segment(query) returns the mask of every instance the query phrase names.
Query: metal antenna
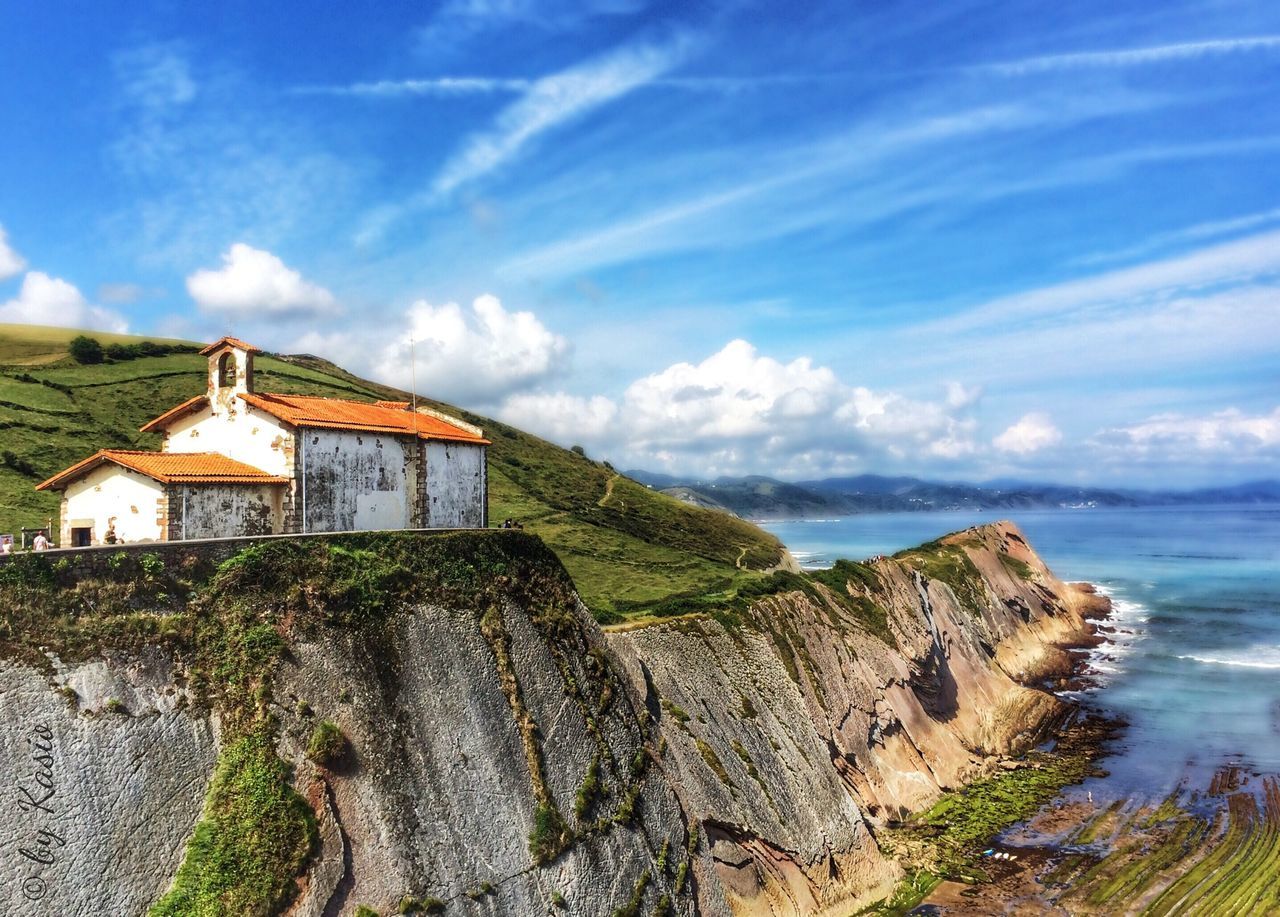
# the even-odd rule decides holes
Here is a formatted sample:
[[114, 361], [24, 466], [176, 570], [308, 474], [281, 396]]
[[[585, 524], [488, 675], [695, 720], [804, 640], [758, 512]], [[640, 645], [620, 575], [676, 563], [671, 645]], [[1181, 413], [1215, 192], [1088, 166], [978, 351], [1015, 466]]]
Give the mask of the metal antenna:
[[411, 365], [411, 387], [412, 409], [415, 414], [417, 413], [416, 378], [416, 355], [414, 338], [411, 332], [410, 337]]

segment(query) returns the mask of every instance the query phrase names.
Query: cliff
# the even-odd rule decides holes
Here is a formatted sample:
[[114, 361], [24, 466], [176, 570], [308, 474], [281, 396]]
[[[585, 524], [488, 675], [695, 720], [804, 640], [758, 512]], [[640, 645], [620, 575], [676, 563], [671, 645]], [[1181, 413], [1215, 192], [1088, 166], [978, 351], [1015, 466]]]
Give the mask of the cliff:
[[881, 853], [868, 826], [914, 809], [1038, 740], [1068, 710], [1028, 683], [1063, 669], [1062, 645], [1080, 640], [1092, 597], [1056, 581], [1010, 524], [976, 529], [870, 565], [843, 564], [816, 579], [783, 571], [758, 584], [756, 600], [602, 635], [555, 556], [536, 538], [515, 532], [351, 535], [86, 552], [64, 563], [29, 557], [1, 566], [0, 758], [11, 783], [9, 805], [0, 810], [0, 906], [13, 914], [352, 914], [358, 907], [448, 913], [844, 913], [890, 889], [899, 868]]

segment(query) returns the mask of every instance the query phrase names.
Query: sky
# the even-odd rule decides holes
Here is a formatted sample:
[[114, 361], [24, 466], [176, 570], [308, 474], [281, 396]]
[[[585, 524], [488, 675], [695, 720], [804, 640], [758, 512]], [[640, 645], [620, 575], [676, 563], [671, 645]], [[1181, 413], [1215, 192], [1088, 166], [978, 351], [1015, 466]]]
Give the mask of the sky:
[[919, 3], [861, 0], [827, 3], [469, 0], [362, 4], [99, 2], [4, 5], [0, 47], [0, 319], [209, 340], [230, 333], [273, 351], [316, 353], [368, 377], [407, 387], [412, 351], [419, 390], [628, 467], [702, 477], [756, 473], [797, 480], [860, 472], [1153, 487], [1193, 486], [1280, 477], [1280, 5], [1268, 2]]

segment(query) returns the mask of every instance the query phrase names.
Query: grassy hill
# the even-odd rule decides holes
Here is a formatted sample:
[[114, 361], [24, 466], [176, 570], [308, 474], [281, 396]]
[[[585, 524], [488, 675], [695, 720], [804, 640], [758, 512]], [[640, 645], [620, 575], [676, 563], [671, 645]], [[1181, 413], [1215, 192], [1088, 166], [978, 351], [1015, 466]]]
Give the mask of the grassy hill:
[[[639, 614], [674, 596], [719, 594], [730, 596], [781, 559], [782, 547], [771, 535], [729, 516], [685, 504], [647, 488], [601, 464], [503, 423], [420, 397], [419, 401], [483, 426], [490, 440], [490, 517], [496, 522], [512, 516], [545, 540], [561, 557], [591, 609], [602, 619]], [[101, 448], [159, 448], [159, 436], [137, 432], [140, 425], [206, 388], [206, 359], [194, 353], [174, 353], [83, 366], [70, 358], [67, 345], [79, 331], [0, 323], [0, 532], [16, 532], [20, 526], [38, 526], [58, 517], [59, 495], [35, 492], [34, 484]], [[263, 355], [255, 363], [259, 391], [364, 399], [409, 399], [408, 393], [359, 378], [315, 356]], [[102, 343], [139, 344], [144, 338], [89, 332]]]

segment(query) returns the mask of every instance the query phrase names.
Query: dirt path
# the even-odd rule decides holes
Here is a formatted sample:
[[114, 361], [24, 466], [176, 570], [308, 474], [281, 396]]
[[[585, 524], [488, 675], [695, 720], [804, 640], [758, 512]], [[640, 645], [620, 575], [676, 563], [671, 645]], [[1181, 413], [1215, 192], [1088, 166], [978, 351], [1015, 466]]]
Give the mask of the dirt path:
[[615, 482], [619, 479], [620, 475], [615, 473], [607, 482], [604, 494], [597, 503], [598, 507], [605, 507], [608, 501], [612, 498]]

